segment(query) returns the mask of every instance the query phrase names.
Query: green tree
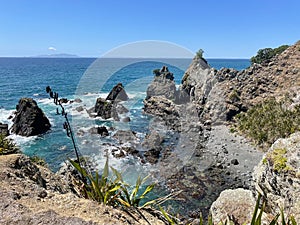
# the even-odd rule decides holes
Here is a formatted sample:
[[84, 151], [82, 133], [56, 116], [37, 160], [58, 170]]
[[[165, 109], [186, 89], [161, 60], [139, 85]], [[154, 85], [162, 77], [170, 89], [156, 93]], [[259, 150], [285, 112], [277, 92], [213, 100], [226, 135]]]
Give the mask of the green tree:
[[271, 49], [273, 48], [268, 48], [260, 49], [257, 53], [257, 55], [252, 57], [251, 59], [251, 63], [253, 64], [256, 63], [260, 64], [266, 62], [267, 62], [271, 59], [276, 55], [280, 54], [290, 46], [287, 45], [283, 45], [277, 48]]
[[203, 49], [199, 49], [196, 53], [196, 55], [197, 57], [202, 59], [203, 57], [204, 50]]

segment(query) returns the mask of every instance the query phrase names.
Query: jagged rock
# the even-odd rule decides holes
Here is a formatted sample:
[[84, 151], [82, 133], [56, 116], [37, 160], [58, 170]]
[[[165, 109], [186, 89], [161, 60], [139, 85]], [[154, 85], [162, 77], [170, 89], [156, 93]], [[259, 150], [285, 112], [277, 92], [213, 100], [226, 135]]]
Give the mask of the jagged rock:
[[266, 211], [274, 215], [280, 212], [280, 208], [283, 207], [286, 215], [290, 214], [295, 216], [296, 221], [300, 221], [300, 132], [292, 134], [289, 138], [284, 139], [280, 139], [275, 142], [264, 156], [262, 160], [256, 168], [253, 175], [256, 189], [263, 194], [264, 194], [267, 200]]
[[3, 134], [1, 135], [8, 136], [9, 134], [8, 124], [4, 124], [0, 123], [0, 135]]
[[117, 104], [116, 104], [115, 108], [116, 106], [116, 112], [119, 114], [124, 114], [129, 112], [129, 111], [126, 107], [119, 103]]
[[43, 112], [38, 106], [36, 102], [31, 98], [21, 98], [19, 101], [18, 105], [16, 107], [17, 112], [16, 110], [15, 116], [13, 120], [14, 123], [11, 129], [11, 132], [19, 135], [26, 136], [32, 136], [41, 134], [47, 132], [50, 128], [51, 127], [50, 123], [48, 119]]
[[300, 80], [299, 72], [300, 74], [299, 66], [300, 52], [299, 50], [300, 44], [298, 41], [295, 45], [291, 46], [282, 53], [272, 58], [268, 64], [254, 64], [245, 70], [239, 71], [233, 69], [223, 68], [219, 70], [212, 69], [202, 60], [196, 57], [186, 72], [182, 80], [181, 92], [185, 91], [190, 96], [191, 100], [203, 105], [204, 110], [201, 116], [207, 119], [211, 119], [213, 123], [223, 123], [228, 121], [232, 121], [235, 115], [248, 110], [252, 106], [268, 98], [273, 97], [277, 99], [283, 98], [287, 95], [292, 97], [297, 96], [300, 92], [300, 88], [299, 84]]
[[147, 134], [143, 142], [142, 143], [142, 147], [143, 147], [145, 151], [144, 153], [144, 157], [148, 163], [154, 164], [157, 163], [160, 156], [160, 154], [162, 150], [163, 149], [161, 145], [164, 139], [159, 133], [155, 131], [152, 131], [148, 134]]
[[153, 96], [162, 96], [168, 99], [175, 100], [176, 88], [173, 73], [169, 72], [168, 67], [164, 65], [160, 71], [156, 70], [154, 71], [155, 75], [154, 79], [148, 87], [147, 89], [146, 96], [146, 100], [152, 97]]
[[113, 87], [106, 99], [106, 100], [110, 100], [110, 101], [114, 102], [115, 100], [124, 101], [128, 100], [129, 98], [122, 84], [123, 83], [118, 83], [117, 85]]
[[247, 224], [251, 222], [252, 217], [255, 206], [255, 197], [254, 199], [253, 194], [250, 190], [240, 189], [232, 189], [224, 190], [217, 199], [211, 206], [210, 210], [213, 220], [215, 224], [224, 223], [228, 217], [234, 218], [236, 223], [234, 224], [242, 224], [246, 223]]
[[124, 143], [129, 142], [131, 143], [137, 140], [136, 134], [133, 131], [129, 130], [119, 130], [112, 136], [117, 139], [118, 139], [120, 143]]
[[145, 136], [145, 138], [142, 143], [142, 147], [146, 149], [148, 149], [160, 147], [164, 139], [159, 133], [155, 131], [151, 131], [150, 133]]
[[216, 78], [213, 75], [213, 71], [207, 63], [207, 62], [200, 58], [196, 57], [195, 57], [192, 62], [191, 64], [185, 73], [182, 79], [182, 91], [185, 91], [190, 96], [191, 100], [198, 102], [202, 102], [208, 95], [212, 87], [216, 82]]
[[107, 128], [105, 126], [101, 126], [99, 127], [94, 127], [89, 130], [90, 133], [93, 134], [100, 134], [102, 136], [109, 136], [109, 134]]
[[149, 114], [154, 115], [160, 118], [169, 126], [173, 129], [176, 130], [180, 129], [180, 122], [179, 113], [174, 103], [171, 101], [163, 97], [159, 96], [154, 96], [144, 101], [144, 112]]
[[147, 162], [149, 162], [151, 164], [156, 164], [158, 161], [160, 155], [161, 149], [161, 147], [157, 148], [154, 148], [149, 150], [145, 152], [144, 151], [144, 156]]
[[75, 101], [73, 102], [77, 103], [81, 103], [83, 101], [81, 99], [77, 98], [73, 100]]
[[103, 98], [97, 98], [96, 103], [94, 109], [95, 114], [96, 112], [96, 116], [99, 116], [103, 118], [104, 119], [114, 118], [115, 120], [119, 120], [119, 118], [117, 114], [116, 110], [112, 102], [108, 101]]
[[83, 106], [79, 106], [74, 109], [79, 112], [85, 111], [84, 110]]
[[80, 198], [72, 192], [69, 185], [63, 176], [53, 173], [48, 169], [34, 164], [28, 157], [18, 154], [0, 156], [0, 224], [14, 224], [18, 225], [29, 224], [45, 224], [58, 225], [62, 224], [71, 225], [86, 225], [117, 224], [121, 225], [130, 224], [140, 224], [145, 225], [150, 223], [154, 225], [161, 225], [166, 224], [146, 211], [142, 209], [143, 218], [140, 217], [140, 214], [133, 210], [128, 214], [129, 209], [125, 212], [114, 207], [110, 207], [84, 198]]

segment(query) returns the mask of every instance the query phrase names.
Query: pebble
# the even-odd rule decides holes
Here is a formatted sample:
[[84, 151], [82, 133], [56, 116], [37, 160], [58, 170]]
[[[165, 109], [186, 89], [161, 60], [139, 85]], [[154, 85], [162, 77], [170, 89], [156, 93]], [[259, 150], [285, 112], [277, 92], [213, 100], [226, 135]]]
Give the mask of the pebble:
[[231, 164], [236, 165], [240, 164], [238, 163], [240, 162], [236, 159], [232, 159], [231, 162]]

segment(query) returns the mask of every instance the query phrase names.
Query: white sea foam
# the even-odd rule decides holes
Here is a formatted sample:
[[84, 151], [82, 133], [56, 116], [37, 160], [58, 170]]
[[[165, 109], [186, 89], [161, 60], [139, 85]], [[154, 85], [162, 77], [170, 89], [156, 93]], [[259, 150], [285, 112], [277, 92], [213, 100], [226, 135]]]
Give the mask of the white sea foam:
[[29, 143], [33, 141], [38, 137], [36, 136], [34, 136], [26, 137], [14, 134], [12, 134], [8, 137], [12, 139], [13, 139], [16, 144], [20, 146], [25, 145], [23, 144]]
[[13, 115], [13, 114], [15, 110], [12, 110], [0, 109], [0, 122], [3, 123], [8, 124], [10, 129], [10, 127], [11, 127], [13, 123], [11, 119], [7, 119], [12, 115]]

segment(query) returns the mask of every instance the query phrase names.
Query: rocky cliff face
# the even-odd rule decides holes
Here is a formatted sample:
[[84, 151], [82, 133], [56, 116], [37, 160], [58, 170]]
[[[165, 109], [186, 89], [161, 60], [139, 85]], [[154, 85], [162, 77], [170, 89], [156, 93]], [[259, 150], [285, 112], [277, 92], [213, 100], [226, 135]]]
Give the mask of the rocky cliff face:
[[267, 200], [266, 211], [267, 212], [275, 215], [280, 212], [280, 208], [284, 208], [285, 214], [290, 214], [295, 216], [296, 221], [300, 221], [300, 132], [292, 134], [289, 138], [284, 139], [280, 139], [275, 142], [268, 151], [255, 169], [254, 174], [255, 188], [265, 196]]
[[[155, 116], [165, 122], [166, 129], [173, 130], [178, 134], [175, 144], [167, 149], [161, 149], [160, 159], [157, 163], [160, 169], [159, 175], [165, 178], [168, 186], [176, 190], [183, 190], [182, 196], [189, 202], [205, 202], [205, 206], [201, 205], [203, 209], [212, 203], [222, 191], [228, 188], [253, 188], [252, 171], [262, 157], [262, 153], [251, 143], [237, 134], [230, 133], [227, 124], [233, 121], [234, 116], [241, 112], [246, 111], [258, 103], [270, 97], [281, 99], [288, 95], [294, 102], [287, 107], [292, 107], [300, 103], [300, 41], [263, 65], [255, 64], [246, 69], [241, 71], [223, 68], [219, 70], [213, 69], [203, 60], [196, 57], [193, 61], [183, 77], [181, 86], [177, 92], [177, 96], [184, 94], [188, 96], [186, 104], [179, 104], [174, 100], [168, 99], [164, 96], [152, 96], [144, 101], [144, 111]], [[276, 184], [272, 183], [276, 174], [275, 170], [269, 174], [260, 175], [262, 183], [267, 182], [264, 188], [266, 193], [282, 193], [283, 199], [291, 189], [287, 184]], [[299, 175], [285, 181], [298, 188]], [[250, 199], [249, 191], [247, 191], [245, 199]], [[281, 192], [276, 189], [285, 188]], [[214, 187], [212, 192], [210, 187]], [[287, 178], [285, 173], [283, 177]], [[289, 154], [288, 158], [292, 159]], [[275, 207], [273, 203], [271, 207]]]
[[208, 95], [204, 95], [206, 99], [203, 113], [206, 117], [210, 117], [215, 122], [219, 122], [230, 121], [234, 116], [242, 111], [246, 111], [250, 107], [268, 98], [273, 97], [279, 99], [288, 95], [298, 101], [300, 94], [300, 42], [299, 42], [285, 50], [282, 54], [276, 56], [267, 64], [260, 65], [258, 64], [253, 65], [247, 69], [241, 71], [237, 71], [233, 69], [222, 69], [209, 75], [208, 81], [215, 77], [216, 80]]
[[31, 98], [23, 98], [21, 99], [20, 99], [18, 104], [16, 107], [17, 112], [16, 110], [15, 116], [13, 120], [14, 123], [11, 129], [11, 132], [19, 135], [26, 136], [31, 136], [38, 135], [44, 133], [49, 130], [51, 126], [49, 121], [48, 119], [43, 112], [38, 106], [36, 102]]
[[18, 225], [29, 224], [47, 224], [58, 225], [62, 224], [75, 225], [120, 224], [120, 225], [131, 224], [154, 224], [161, 225], [165, 223], [147, 212], [142, 210], [143, 217], [136, 211], [128, 209], [128, 213], [118, 209], [102, 205], [86, 199], [80, 198], [71, 192], [68, 184], [62, 176], [52, 173], [47, 169], [37, 165], [24, 155], [12, 154], [13, 155], [0, 156], [0, 224], [7, 225], [14, 224]]

